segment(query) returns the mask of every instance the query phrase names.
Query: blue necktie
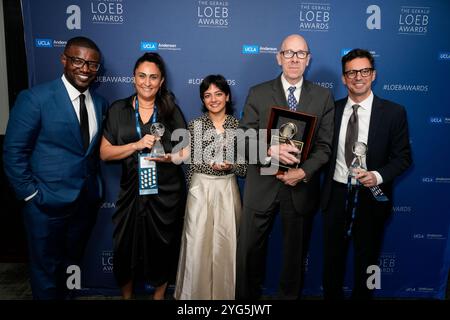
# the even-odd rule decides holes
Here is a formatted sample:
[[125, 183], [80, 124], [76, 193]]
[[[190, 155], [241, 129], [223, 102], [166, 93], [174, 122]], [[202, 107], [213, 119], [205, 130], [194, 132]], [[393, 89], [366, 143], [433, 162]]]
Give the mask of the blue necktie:
[[294, 94], [293, 94], [296, 89], [296, 87], [294, 86], [292, 86], [288, 88], [289, 93], [288, 98], [288, 105], [290, 110], [295, 111], [296, 111], [297, 106], [297, 102], [295, 97]]

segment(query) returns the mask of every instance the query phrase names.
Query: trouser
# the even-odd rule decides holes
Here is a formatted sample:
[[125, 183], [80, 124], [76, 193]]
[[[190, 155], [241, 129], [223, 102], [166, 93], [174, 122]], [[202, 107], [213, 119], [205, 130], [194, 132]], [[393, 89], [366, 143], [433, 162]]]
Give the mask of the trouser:
[[373, 197], [368, 188], [361, 187], [355, 217], [351, 231], [351, 238], [347, 234], [351, 218], [351, 211], [346, 209], [347, 185], [333, 181], [328, 208], [324, 213], [324, 258], [323, 287], [325, 299], [344, 299], [343, 287], [346, 269], [348, 247], [351, 239], [354, 247], [354, 266], [352, 299], [370, 299], [374, 291], [368, 288], [366, 281], [370, 275], [366, 273], [369, 265], [378, 265], [378, 261], [386, 219], [389, 215], [391, 206], [390, 202], [377, 202]]
[[34, 299], [65, 299], [68, 293], [66, 282], [68, 276], [72, 275], [67, 273], [67, 267], [71, 265], [80, 266], [84, 251], [96, 219], [99, 203], [91, 204], [83, 194], [74, 203], [57, 211], [49, 211], [37, 205], [32, 199], [27, 202], [23, 209], [24, 220], [28, 243], [31, 285]]
[[244, 210], [239, 231], [237, 257], [236, 299], [258, 299], [261, 294], [262, 288], [265, 278], [265, 271], [268, 237], [273, 224], [276, 212], [279, 210], [282, 224], [282, 233], [283, 237], [282, 244], [282, 268], [279, 286], [279, 299], [295, 299], [299, 297], [300, 293], [303, 267], [304, 227], [305, 218], [295, 210], [292, 200], [290, 187], [286, 186], [282, 186], [272, 206], [267, 210], [262, 212], [250, 209], [244, 205]]

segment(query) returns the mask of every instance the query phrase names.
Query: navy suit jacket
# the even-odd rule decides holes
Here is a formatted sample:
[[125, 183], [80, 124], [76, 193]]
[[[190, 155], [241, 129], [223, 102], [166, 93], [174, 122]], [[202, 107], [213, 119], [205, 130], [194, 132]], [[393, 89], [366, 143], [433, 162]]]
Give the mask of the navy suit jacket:
[[[402, 106], [387, 100], [374, 96], [369, 126], [368, 142], [367, 143], [368, 149], [366, 159], [367, 169], [370, 171], [378, 171], [384, 180], [380, 187], [387, 196], [392, 200], [392, 185], [395, 178], [403, 173], [412, 164], [411, 152], [409, 140], [408, 125], [406, 111]], [[347, 100], [347, 98], [336, 101], [335, 120], [335, 129], [332, 153], [324, 183], [321, 204], [323, 211], [327, 208], [330, 196], [330, 191], [336, 164], [337, 151], [342, 117]]]
[[102, 194], [102, 186], [99, 174], [98, 146], [101, 136], [102, 124], [107, 107], [106, 99], [91, 93], [94, 104], [98, 130], [97, 135], [92, 139], [88, 149], [84, 151], [79, 122], [66, 89], [61, 79], [53, 81], [36, 86], [20, 93], [10, 115], [4, 143], [4, 168], [18, 198], [23, 199], [38, 191], [33, 200], [41, 207], [49, 209], [57, 209], [74, 202], [78, 197], [83, 187], [87, 186], [91, 199], [99, 199]]

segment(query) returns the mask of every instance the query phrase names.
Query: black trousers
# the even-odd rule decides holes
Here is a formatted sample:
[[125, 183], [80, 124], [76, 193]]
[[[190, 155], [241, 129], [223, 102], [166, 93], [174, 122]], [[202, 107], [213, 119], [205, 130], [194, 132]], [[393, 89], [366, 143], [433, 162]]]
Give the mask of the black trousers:
[[352, 299], [371, 299], [374, 290], [369, 290], [366, 283], [370, 274], [367, 274], [367, 267], [371, 265], [377, 265], [381, 247], [385, 223], [390, 214], [392, 206], [391, 202], [376, 202], [368, 188], [362, 187], [359, 192], [359, 199], [353, 224], [351, 237], [347, 236], [351, 218], [351, 211], [346, 211], [345, 207], [347, 196], [347, 185], [333, 181], [328, 209], [324, 212], [324, 264], [323, 281], [324, 299], [336, 300], [344, 298], [343, 288], [349, 242], [353, 241], [354, 251], [354, 283], [352, 293]]
[[236, 293], [236, 299], [257, 299], [261, 296], [262, 288], [265, 279], [266, 261], [268, 238], [270, 232], [274, 221], [275, 215], [279, 210], [281, 216], [283, 240], [282, 265], [282, 270], [279, 285], [279, 299], [295, 299], [299, 297], [301, 288], [302, 280], [303, 265], [305, 217], [297, 212], [293, 205], [291, 194], [289, 187], [283, 185], [278, 194], [276, 200], [268, 210], [263, 212], [250, 209], [244, 205], [244, 211], [241, 220], [238, 239], [237, 258]]

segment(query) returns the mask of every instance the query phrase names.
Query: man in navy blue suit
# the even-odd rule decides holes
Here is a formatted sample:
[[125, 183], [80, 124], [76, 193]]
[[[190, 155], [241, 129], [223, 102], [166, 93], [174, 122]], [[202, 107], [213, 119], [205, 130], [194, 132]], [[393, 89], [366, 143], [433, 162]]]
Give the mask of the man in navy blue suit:
[[75, 37], [68, 41], [61, 57], [64, 73], [61, 78], [34, 87], [20, 93], [10, 115], [4, 143], [4, 163], [5, 171], [18, 198], [24, 201], [23, 215], [28, 241], [32, 290], [34, 299], [64, 299], [67, 294], [67, 267], [71, 265], [80, 265], [84, 250], [95, 221], [102, 194], [102, 186], [99, 174], [98, 145], [101, 136], [102, 120], [107, 108], [107, 101], [88, 89], [94, 80], [100, 67], [101, 53], [94, 41], [84, 37]]
[[[347, 86], [348, 97], [336, 102], [333, 148], [327, 175], [325, 179], [321, 203], [324, 214], [324, 270], [323, 287], [325, 299], [344, 299], [343, 288], [347, 250], [351, 238], [353, 240], [354, 252], [354, 282], [352, 299], [370, 299], [373, 292], [367, 285], [368, 274], [366, 269], [372, 265], [377, 265], [382, 242], [384, 227], [392, 209], [392, 190], [394, 179], [403, 173], [412, 163], [406, 111], [403, 107], [390, 101], [382, 99], [373, 94], [371, 87], [376, 75], [374, 59], [370, 52], [360, 49], [353, 49], [342, 58], [342, 81]], [[367, 153], [361, 159], [366, 170], [355, 169], [356, 179], [349, 179], [348, 174], [354, 155], [351, 150], [356, 140], [367, 145]], [[377, 192], [377, 199], [369, 188], [378, 188], [383, 193]], [[356, 180], [361, 184], [358, 188]]]

